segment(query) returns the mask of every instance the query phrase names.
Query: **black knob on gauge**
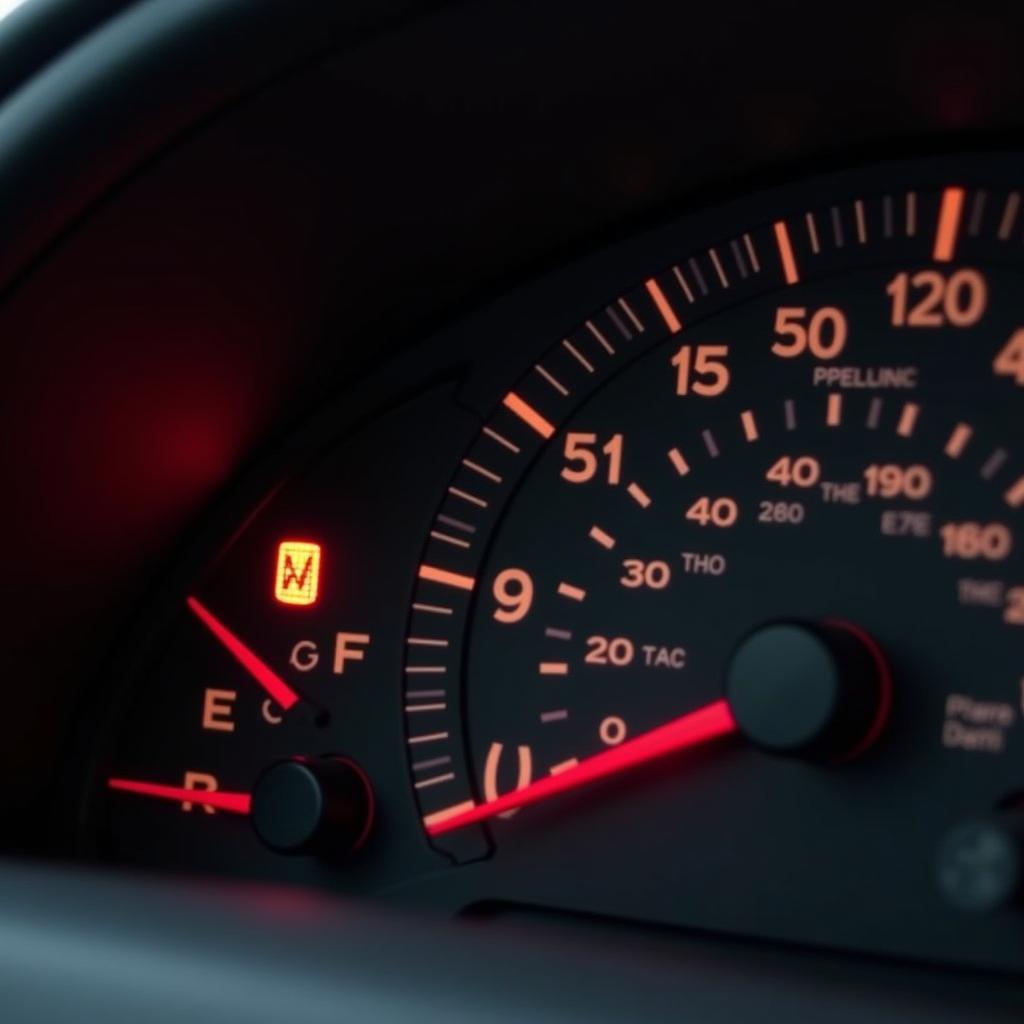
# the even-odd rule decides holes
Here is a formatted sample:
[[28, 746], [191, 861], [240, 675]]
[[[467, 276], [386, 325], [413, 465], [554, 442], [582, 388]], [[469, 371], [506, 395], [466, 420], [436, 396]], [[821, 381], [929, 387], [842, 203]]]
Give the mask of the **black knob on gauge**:
[[957, 909], [974, 912], [992, 912], [1024, 902], [1024, 809], [1019, 808], [991, 816], [961, 823], [949, 831], [940, 844], [935, 862], [935, 877], [940, 892], [947, 902]]
[[758, 628], [740, 643], [730, 662], [726, 677], [726, 697], [741, 733], [758, 746], [773, 753], [819, 761], [829, 761], [853, 756], [872, 742], [884, 724], [890, 700], [890, 677], [884, 656], [873, 639], [853, 624], [835, 621], [817, 623], [781, 621]]
[[264, 844], [277, 853], [339, 856], [353, 852], [365, 842], [371, 829], [374, 815], [374, 797], [368, 778], [359, 766], [347, 758], [333, 757], [294, 757], [274, 763], [261, 774], [253, 790], [250, 816], [253, 827]]

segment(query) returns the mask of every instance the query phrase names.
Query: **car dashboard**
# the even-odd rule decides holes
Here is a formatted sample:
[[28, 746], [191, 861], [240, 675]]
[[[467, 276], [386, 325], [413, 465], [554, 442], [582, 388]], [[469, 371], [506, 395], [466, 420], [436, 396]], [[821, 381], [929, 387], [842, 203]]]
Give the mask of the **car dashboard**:
[[0, 341], [5, 351], [6, 679], [0, 729], [0, 984], [12, 1020], [251, 1020], [762, 1019], [942, 1021], [1017, 1019], [1024, 954], [1024, 449], [1022, 442], [1024, 224], [1019, 11], [996, 6], [748, 4], [693, 9], [665, 3], [324, 3], [317, 0], [151, 0], [89, 4], [31, 0], [0, 22]]

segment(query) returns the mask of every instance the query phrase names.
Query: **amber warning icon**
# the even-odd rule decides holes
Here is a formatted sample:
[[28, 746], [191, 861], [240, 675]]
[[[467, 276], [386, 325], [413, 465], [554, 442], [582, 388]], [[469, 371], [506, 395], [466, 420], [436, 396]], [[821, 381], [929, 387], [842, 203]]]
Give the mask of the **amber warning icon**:
[[284, 541], [279, 544], [274, 585], [274, 597], [282, 604], [309, 606], [316, 602], [319, 590], [319, 579], [321, 567], [321, 548], [319, 544], [297, 541]]

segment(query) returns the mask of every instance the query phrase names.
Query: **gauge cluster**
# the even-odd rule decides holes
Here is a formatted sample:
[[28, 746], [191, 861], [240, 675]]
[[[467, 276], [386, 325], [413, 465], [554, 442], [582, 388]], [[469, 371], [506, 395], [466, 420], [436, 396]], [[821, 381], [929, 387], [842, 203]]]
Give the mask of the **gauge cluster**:
[[129, 668], [104, 683], [101, 728], [81, 796], [81, 847], [104, 862], [297, 881], [455, 913], [486, 905], [527, 906], [953, 964], [1019, 969], [1024, 859], [1024, 508], [1021, 158], [1008, 154], [876, 165], [748, 195], [622, 242], [510, 294], [432, 338], [328, 409], [264, 464], [260, 496], [239, 496], [229, 516], [189, 548], [153, 603]]

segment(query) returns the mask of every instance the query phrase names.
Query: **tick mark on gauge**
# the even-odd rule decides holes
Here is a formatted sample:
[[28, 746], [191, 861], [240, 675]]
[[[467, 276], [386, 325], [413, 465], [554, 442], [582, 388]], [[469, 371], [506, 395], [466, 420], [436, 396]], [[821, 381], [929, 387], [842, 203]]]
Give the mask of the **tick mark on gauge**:
[[999, 240], [1004, 241], [1010, 237], [1016, 219], [1020, 204], [1020, 193], [1014, 191], [1008, 195], [998, 229], [997, 236]]
[[730, 243], [730, 250], [732, 253], [734, 262], [740, 274], [741, 278], [745, 280], [748, 276], [748, 272], [741, 248], [738, 240], [734, 239]]
[[432, 605], [419, 602], [416, 602], [412, 605], [414, 610], [422, 613], [449, 616], [454, 613], [454, 609], [447, 606]]
[[749, 442], [757, 441], [759, 436], [755, 418], [752, 410], [746, 410], [741, 413], [740, 418], [745, 438]]
[[978, 189], [974, 195], [967, 231], [971, 237], [977, 237], [981, 229], [987, 195], [985, 189]]
[[784, 403], [784, 413], [786, 429], [792, 431], [797, 429], [797, 419], [795, 402], [791, 399], [786, 399]]
[[559, 595], [568, 599], [580, 602], [584, 601], [586, 597], [586, 590], [570, 584], [566, 582], [560, 582], [556, 591]]
[[713, 458], [717, 458], [719, 454], [719, 449], [713, 434], [709, 429], [702, 430], [702, 438], [709, 455]]
[[447, 648], [449, 645], [449, 640], [440, 638], [408, 637], [406, 643], [411, 646]]
[[942, 195], [933, 250], [933, 259], [939, 262], [948, 262], [953, 259], [965, 195], [964, 188], [951, 187], [945, 189]]
[[449, 738], [449, 732], [444, 731], [428, 734], [409, 737], [407, 741], [408, 745], [419, 745], [427, 743], [443, 741]]
[[980, 474], [984, 479], [989, 480], [993, 479], [998, 473], [1007, 460], [1009, 454], [1005, 448], [997, 448], [986, 461], [981, 469]]
[[689, 473], [690, 468], [684, 457], [678, 448], [672, 448], [668, 453], [669, 459], [679, 476], [685, 476]]
[[471, 810], [476, 806], [473, 800], [469, 800], [463, 802], [424, 816], [423, 821], [424, 825], [428, 828], [442, 823], [452, 818]]
[[608, 306], [605, 311], [623, 338], [628, 341], [632, 340], [633, 334], [623, 321], [619, 314], [613, 306]]
[[438, 522], [470, 534], [476, 533], [476, 528], [470, 524], [444, 514], [439, 514], [437, 517]]
[[696, 281], [701, 294], [706, 297], [709, 293], [707, 284], [700, 267], [695, 258], [691, 257], [687, 262], [690, 271]]
[[871, 400], [866, 421], [867, 428], [873, 430], [877, 429], [880, 423], [883, 407], [883, 400], [876, 396]]
[[1017, 508], [1024, 505], [1024, 475], [1016, 481], [1016, 482], [1005, 494], [1005, 501], [1012, 507]]
[[552, 627], [546, 627], [544, 633], [546, 637], [562, 641], [572, 641], [572, 632], [568, 630]]
[[914, 434], [920, 411], [920, 406], [915, 403], [909, 402], [904, 404], [897, 426], [897, 432], [900, 437], [909, 438]]
[[689, 303], [695, 303], [695, 298], [687, 280], [678, 266], [674, 266], [673, 271], [679, 285]]
[[476, 495], [459, 488], [453, 486], [449, 486], [448, 491], [452, 496], [485, 510], [488, 506], [488, 502]]
[[672, 334], [679, 332], [682, 328], [681, 322], [669, 303], [667, 298], [655, 279], [651, 278], [645, 282], [645, 286], [655, 305]]
[[414, 788], [418, 790], [424, 789], [450, 781], [456, 777], [454, 773], [449, 772], [444, 774], [414, 782]]
[[645, 326], [633, 310], [624, 297], [617, 300], [619, 306], [626, 314], [639, 334], [645, 332]]
[[710, 258], [721, 284], [723, 288], [729, 288], [729, 282], [726, 276], [719, 257], [715, 249], [713, 247], [708, 250]]
[[905, 204], [905, 232], [908, 237], [912, 237], [916, 234], [917, 218], [917, 199], [916, 192], [912, 191], [908, 191], [906, 195]]
[[475, 578], [427, 564], [421, 564], [418, 574], [420, 579], [472, 592], [475, 586]]
[[539, 717], [542, 724], [549, 724], [564, 721], [568, 719], [569, 713], [567, 709], [560, 709], [541, 713]]
[[760, 272], [760, 263], [751, 237], [748, 233], [744, 233], [743, 239], [750, 261], [752, 269], [755, 274]]
[[815, 219], [812, 212], [805, 213], [805, 220], [809, 242], [811, 247], [812, 253], [817, 256], [820, 252], [820, 243]]
[[609, 534], [599, 527], [594, 525], [589, 532], [589, 537], [605, 549], [610, 550], [614, 548], [616, 543], [615, 539]]
[[855, 218], [858, 242], [862, 245], [867, 244], [867, 230], [864, 203], [861, 199], [857, 199], [854, 203]]
[[971, 439], [974, 430], [968, 425], [963, 423], [958, 423], [952, 432], [945, 446], [945, 454], [949, 457], [955, 459], [959, 458], [963, 453]]
[[784, 221], [777, 221], [774, 225], [775, 236], [784, 273], [786, 283], [792, 285], [799, 282], [799, 275], [787, 227]]
[[594, 373], [594, 367], [592, 363], [583, 356], [580, 352], [568, 339], [564, 339], [562, 345], [579, 364], [585, 369], [588, 374]]
[[604, 334], [591, 320], [586, 320], [586, 327], [606, 352], [610, 355], [615, 355], [615, 350]]
[[553, 388], [563, 397], [568, 396], [569, 390], [548, 371], [542, 365], [536, 364], [534, 368], [539, 375]]
[[844, 236], [840, 211], [837, 206], [832, 206], [830, 210], [831, 220], [833, 229], [834, 241], [837, 248], [844, 248]]
[[830, 427], [836, 427], [841, 425], [842, 419], [842, 394], [834, 393], [828, 396], [826, 414], [826, 424]]
[[475, 473], [496, 484], [502, 484], [502, 477], [485, 467], [475, 462], [468, 459], [463, 459], [462, 463], [466, 468]]
[[569, 667], [567, 662], [541, 662], [539, 665], [539, 674], [546, 676], [565, 676], [569, 674]]
[[639, 484], [632, 482], [627, 487], [627, 491], [631, 498], [642, 508], [646, 509], [652, 504], [652, 500]]
[[413, 704], [405, 705], [404, 709], [406, 713], [414, 713], [437, 712], [447, 710], [447, 702], [436, 702], [427, 704]]
[[522, 451], [518, 446], [490, 427], [485, 426], [483, 429], [484, 434], [506, 449], [510, 451], [514, 454], [518, 454]]
[[578, 759], [574, 757], [565, 760], [554, 765], [548, 770], [552, 776], [556, 776], [569, 770], [576, 767], [579, 763]]
[[446, 674], [447, 668], [443, 666], [427, 665], [429, 666], [407, 666], [405, 670], [406, 674], [413, 675], [439, 675]]
[[467, 541], [436, 530], [432, 530], [429, 535], [438, 541], [463, 549], [469, 549], [471, 545]]
[[514, 392], [508, 392], [503, 401], [504, 405], [543, 438], [548, 439], [555, 434], [555, 427], [529, 404]]
[[412, 763], [412, 767], [413, 771], [423, 771], [444, 766], [450, 764], [452, 760], [451, 756], [446, 755]]

